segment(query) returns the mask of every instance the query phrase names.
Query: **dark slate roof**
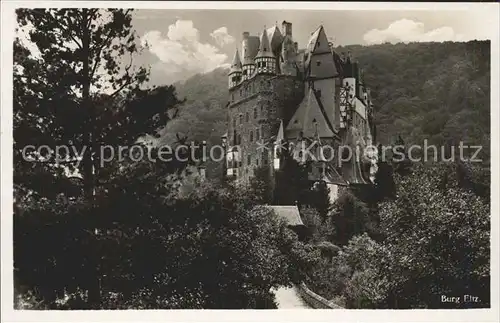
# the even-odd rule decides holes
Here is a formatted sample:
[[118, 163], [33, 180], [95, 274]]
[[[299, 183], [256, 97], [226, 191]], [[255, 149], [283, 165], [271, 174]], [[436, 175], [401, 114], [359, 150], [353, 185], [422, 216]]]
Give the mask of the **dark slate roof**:
[[323, 180], [328, 183], [344, 186], [348, 185], [348, 184], [344, 178], [344, 177], [340, 175], [339, 171], [335, 168], [335, 165], [330, 164], [332, 163], [327, 163], [326, 165], [325, 172]]
[[230, 74], [234, 72], [241, 72], [241, 68], [242, 66], [238, 49], [237, 48], [231, 65]]
[[[314, 94], [313, 89], [309, 88], [308, 91], [286, 127], [286, 138], [298, 138], [298, 134], [302, 131], [304, 136], [311, 137], [330, 138], [335, 136], [335, 133], [325, 112], [322, 108], [321, 98], [319, 98]], [[307, 125], [303, 123], [307, 121]]]
[[260, 42], [258, 52], [255, 58], [264, 57], [274, 57], [270, 44], [267, 30], [265, 28], [260, 38]]
[[292, 206], [282, 206], [268, 205], [263, 206], [275, 212], [278, 216], [286, 221], [288, 225], [293, 226], [303, 226], [304, 224], [302, 221], [298, 207], [294, 205]]

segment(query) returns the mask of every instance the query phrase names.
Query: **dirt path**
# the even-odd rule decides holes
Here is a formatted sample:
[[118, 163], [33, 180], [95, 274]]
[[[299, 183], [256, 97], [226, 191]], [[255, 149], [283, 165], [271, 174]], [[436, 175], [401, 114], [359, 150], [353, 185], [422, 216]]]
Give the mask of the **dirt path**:
[[278, 309], [307, 309], [311, 308], [305, 303], [298, 293], [295, 287], [290, 288], [286, 287], [281, 287], [274, 291], [276, 296], [276, 300], [278, 304]]

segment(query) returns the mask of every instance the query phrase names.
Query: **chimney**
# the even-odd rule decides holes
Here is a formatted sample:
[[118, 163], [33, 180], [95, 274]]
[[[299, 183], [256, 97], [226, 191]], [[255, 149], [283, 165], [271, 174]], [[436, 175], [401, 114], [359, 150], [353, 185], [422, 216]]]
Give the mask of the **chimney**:
[[292, 23], [285, 21], [283, 21], [282, 24], [282, 28], [285, 35], [292, 36]]

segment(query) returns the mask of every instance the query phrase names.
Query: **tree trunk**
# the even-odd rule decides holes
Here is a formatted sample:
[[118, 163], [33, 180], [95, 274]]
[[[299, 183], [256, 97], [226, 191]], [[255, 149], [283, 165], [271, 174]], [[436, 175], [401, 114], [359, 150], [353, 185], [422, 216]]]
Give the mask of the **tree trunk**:
[[[93, 106], [90, 100], [90, 87], [91, 83], [90, 74], [90, 61], [91, 57], [90, 48], [90, 35], [91, 31], [88, 23], [90, 18], [88, 9], [82, 9], [82, 49], [83, 68], [82, 95], [83, 108], [87, 116], [84, 124], [83, 141], [86, 148], [83, 159], [84, 175], [84, 191], [86, 200], [93, 209], [94, 203], [94, 192], [95, 184], [94, 179], [93, 158], [94, 138], [93, 134], [94, 130], [94, 115]], [[91, 308], [97, 308], [100, 304], [100, 294], [99, 273], [98, 268], [99, 264], [95, 261], [96, 253], [90, 255], [92, 258], [92, 265], [96, 267], [91, 269], [92, 275], [90, 285], [88, 288], [88, 302]]]
[[84, 120], [83, 135], [83, 142], [85, 150], [83, 158], [84, 188], [85, 198], [91, 203], [93, 202], [94, 188], [93, 172], [92, 149], [92, 129], [93, 119], [92, 121], [93, 114], [91, 111], [92, 108], [90, 102], [90, 56], [90, 30], [86, 29], [87, 24], [88, 14], [87, 10], [83, 8], [82, 31], [82, 58], [83, 64], [82, 87], [82, 108], [84, 109], [86, 117]]

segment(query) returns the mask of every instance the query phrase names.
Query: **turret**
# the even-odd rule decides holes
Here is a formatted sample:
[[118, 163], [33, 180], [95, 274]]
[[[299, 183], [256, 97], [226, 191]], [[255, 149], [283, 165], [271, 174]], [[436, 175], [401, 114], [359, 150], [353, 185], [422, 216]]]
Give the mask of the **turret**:
[[266, 29], [264, 29], [260, 43], [259, 50], [254, 60], [256, 65], [257, 73], [276, 74], [276, 58], [271, 50]]
[[228, 73], [229, 79], [229, 89], [233, 88], [234, 87], [240, 83], [242, 78], [242, 69], [241, 62], [238, 50], [236, 50], [231, 66], [229, 74]]

